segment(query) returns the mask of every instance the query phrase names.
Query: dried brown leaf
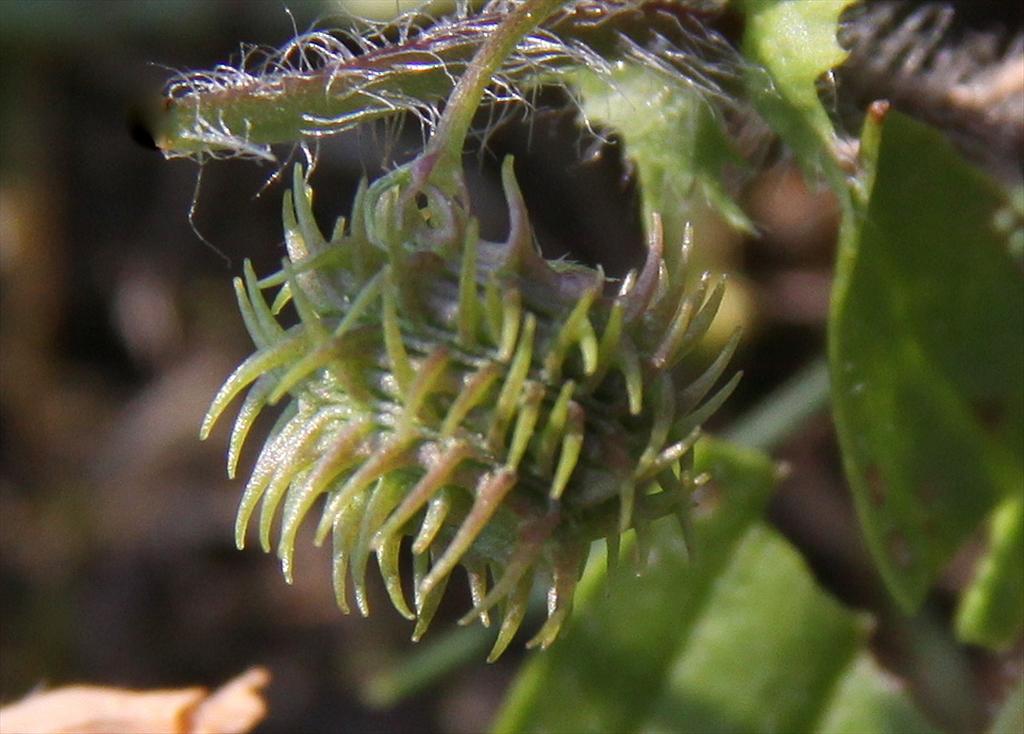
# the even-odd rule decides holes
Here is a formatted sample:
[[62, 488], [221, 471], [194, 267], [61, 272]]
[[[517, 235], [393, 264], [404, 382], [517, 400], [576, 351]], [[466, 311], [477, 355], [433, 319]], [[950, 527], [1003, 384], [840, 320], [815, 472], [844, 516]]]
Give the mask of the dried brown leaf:
[[243, 734], [250, 731], [267, 713], [261, 692], [271, 678], [267, 670], [256, 667], [243, 673], [211, 693], [201, 687], [136, 691], [104, 686], [74, 685], [33, 694], [0, 710], [0, 734]]

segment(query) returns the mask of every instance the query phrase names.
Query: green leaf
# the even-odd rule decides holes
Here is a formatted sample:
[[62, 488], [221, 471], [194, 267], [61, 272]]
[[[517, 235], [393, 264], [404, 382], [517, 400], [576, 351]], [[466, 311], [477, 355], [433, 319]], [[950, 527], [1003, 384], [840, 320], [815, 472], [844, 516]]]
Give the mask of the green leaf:
[[624, 63], [614, 67], [609, 75], [580, 70], [571, 75], [582, 96], [582, 109], [588, 121], [613, 128], [624, 142], [627, 155], [635, 161], [644, 193], [644, 222], [650, 221], [651, 211], [663, 216], [668, 242], [678, 241], [687, 220], [693, 217], [693, 204], [702, 200], [722, 215], [732, 227], [752, 233], [753, 226], [736, 202], [731, 198], [723, 181], [723, 172], [729, 166], [740, 168], [745, 165], [724, 134], [721, 124], [706, 101], [686, 84], [686, 80], [645, 66]]
[[1024, 502], [1019, 496], [1003, 501], [994, 513], [991, 522], [988, 554], [979, 564], [974, 580], [965, 593], [958, 612], [957, 625], [958, 636], [963, 640], [996, 648], [1007, 648], [1015, 642], [1024, 624]]
[[[870, 122], [861, 145], [866, 169], [874, 172], [844, 223], [829, 332], [834, 412], [847, 474], [869, 545], [889, 589], [907, 611], [916, 608], [939, 571], [961, 544], [1004, 498], [1024, 496], [1024, 283], [1009, 253], [1007, 237], [992, 225], [994, 216], [1006, 199], [992, 181], [964, 163], [939, 133], [896, 113], [889, 114], [879, 135]], [[999, 604], [982, 604], [978, 595], [1000, 595], [1001, 582], [976, 587], [974, 607], [999, 614]]]
[[808, 732], [817, 719], [835, 681], [854, 658], [866, 630], [854, 615], [818, 589], [796, 551], [777, 534], [758, 524], [745, 535], [724, 573], [717, 580], [700, 618], [667, 673], [661, 692], [639, 730], [653, 734], [680, 732], [698, 734], [745, 732]]
[[[664, 532], [654, 547], [655, 562], [642, 576], [615, 578], [608, 594], [598, 591], [602, 567], [591, 567], [586, 578], [588, 594], [581, 599], [566, 637], [546, 653], [532, 657], [521, 673], [494, 728], [498, 732], [701, 732], [920, 732], [931, 731], [904, 696], [869, 662], [863, 649], [865, 619], [845, 609], [818, 588], [798, 553], [757, 519], [774, 479], [774, 467], [765, 456], [725, 443], [704, 443], [697, 460], [718, 479], [723, 501], [713, 514], [697, 522], [699, 558], [687, 565], [675, 533]], [[862, 704], [871, 711], [855, 711]]]
[[761, 514], [775, 480], [775, 467], [764, 454], [705, 440], [698, 445], [698, 470], [711, 472], [723, 490], [719, 506], [711, 516], [694, 520], [698, 559], [689, 564], [678, 528], [661, 526], [654, 548], [655, 562], [639, 577], [624, 570], [607, 585], [603, 564], [593, 564], [582, 581], [572, 622], [557, 644], [544, 654], [534, 656], [521, 672], [494, 727], [497, 732], [549, 731], [568, 732], [622, 732], [634, 729], [655, 700], [676, 653], [712, 591], [713, 581], [726, 565], [740, 537]]
[[843, 176], [830, 153], [836, 132], [818, 97], [817, 79], [843, 62], [847, 55], [836, 40], [839, 15], [853, 0], [740, 0], [739, 6], [746, 16], [746, 28], [742, 44], [743, 53], [753, 63], [746, 71], [746, 85], [753, 102], [778, 135], [791, 147], [808, 173], [814, 175], [822, 170], [837, 192], [843, 191]]
[[852, 665], [848, 667], [839, 682], [832, 700], [817, 730], [822, 734], [922, 734], [936, 731], [913, 705], [895, 680], [887, 673], [881, 670], [868, 653], [861, 652]]

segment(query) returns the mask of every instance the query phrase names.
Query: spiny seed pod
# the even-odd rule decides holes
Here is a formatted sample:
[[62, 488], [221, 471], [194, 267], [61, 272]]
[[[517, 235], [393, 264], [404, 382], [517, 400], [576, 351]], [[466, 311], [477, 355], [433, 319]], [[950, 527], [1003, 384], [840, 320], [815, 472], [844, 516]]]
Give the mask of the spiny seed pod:
[[[259, 411], [290, 396], [254, 467], [239, 508], [235, 538], [240, 549], [258, 504], [260, 544], [269, 553], [274, 515], [282, 514], [277, 550], [286, 579], [292, 580], [295, 537], [302, 521], [323, 497], [315, 542], [333, 537], [334, 582], [338, 605], [347, 612], [346, 576], [351, 575], [357, 607], [368, 614], [364, 573], [373, 552], [395, 609], [416, 622], [413, 639], [424, 634], [453, 570], [461, 564], [468, 575], [473, 605], [463, 622], [499, 613], [502, 622], [490, 660], [501, 654], [519, 627], [535, 584], [547, 589], [548, 619], [528, 645], [549, 646], [571, 609], [573, 594], [593, 540], [605, 536], [614, 562], [621, 534], [633, 528], [641, 537], [654, 518], [675, 514], [685, 531], [693, 487], [692, 450], [701, 424], [734, 390], [739, 374], [706, 400], [737, 345], [736, 334], [701, 376], [683, 383], [676, 365], [708, 329], [723, 296], [724, 280], [704, 276], [692, 291], [683, 285], [688, 244], [666, 263], [659, 221], [654, 219], [645, 265], [617, 288], [600, 270], [542, 259], [509, 158], [501, 171], [511, 222], [507, 242], [483, 241], [464, 200], [444, 194], [426, 174], [432, 163], [423, 157], [358, 190], [350, 223], [341, 218], [328, 241], [313, 222], [310, 191], [297, 165], [293, 190], [283, 204], [288, 257], [279, 273], [258, 282], [249, 264], [235, 285], [243, 317], [256, 348], [218, 393], [201, 430], [204, 438], [232, 398], [249, 388], [229, 442], [229, 473], [233, 476], [241, 447]], [[402, 539], [412, 537], [414, 604], [406, 600], [399, 571]], [[288, 328], [279, 323], [280, 311], [290, 300], [300, 320]], [[269, 305], [264, 291], [279, 288]]]

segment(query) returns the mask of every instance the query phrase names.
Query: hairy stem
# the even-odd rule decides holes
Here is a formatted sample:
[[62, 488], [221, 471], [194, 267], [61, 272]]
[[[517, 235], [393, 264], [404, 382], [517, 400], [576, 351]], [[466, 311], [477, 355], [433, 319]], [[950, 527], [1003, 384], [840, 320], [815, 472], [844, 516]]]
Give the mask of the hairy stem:
[[460, 171], [462, 150], [473, 117], [492, 78], [522, 39], [562, 5], [567, 0], [526, 0], [505, 19], [490, 38], [480, 49], [451, 96], [442, 118], [424, 154], [429, 159], [437, 155], [436, 171]]
[[[586, 4], [585, 12], [565, 1], [528, 1], [508, 15], [491, 9], [479, 15], [447, 19], [419, 29], [413, 16], [397, 19], [391, 28], [347, 32], [311, 31], [272, 52], [252, 52], [237, 65], [179, 74], [169, 81], [163, 101], [149, 116], [154, 141], [167, 157], [239, 156], [274, 159], [270, 146], [336, 135], [365, 122], [408, 114], [431, 126], [438, 122], [438, 107], [448, 98], [459, 78], [467, 82], [466, 98], [478, 97], [497, 70], [506, 82], [521, 88], [574, 66], [604, 73], [610, 60], [624, 59], [661, 68], [675, 67], [681, 83], [695, 85], [713, 97], [736, 63], [730, 48], [707, 31], [715, 16], [693, 0], [606, 0]], [[541, 22], [545, 37], [534, 43], [524, 42]], [[491, 46], [489, 69], [479, 66], [488, 59], [475, 56]], [[470, 93], [468, 76], [473, 69], [477, 89]], [[460, 140], [453, 130], [436, 137]], [[654, 44], [663, 50], [659, 55], [646, 50]], [[513, 54], [516, 62], [501, 64]]]

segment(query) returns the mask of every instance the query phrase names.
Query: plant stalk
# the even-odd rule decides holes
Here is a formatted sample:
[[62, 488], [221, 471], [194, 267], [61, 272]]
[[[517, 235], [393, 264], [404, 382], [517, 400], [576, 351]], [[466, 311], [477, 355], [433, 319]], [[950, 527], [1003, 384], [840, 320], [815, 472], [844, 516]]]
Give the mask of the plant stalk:
[[[449, 178], [461, 171], [461, 156], [472, 119], [494, 75], [523, 38], [560, 7], [566, 0], [527, 0], [504, 19], [493, 36], [482, 45], [451, 95], [440, 122], [426, 148], [423, 158], [429, 161], [437, 158], [432, 167], [444, 178]], [[441, 180], [442, 185], [450, 182]]]

